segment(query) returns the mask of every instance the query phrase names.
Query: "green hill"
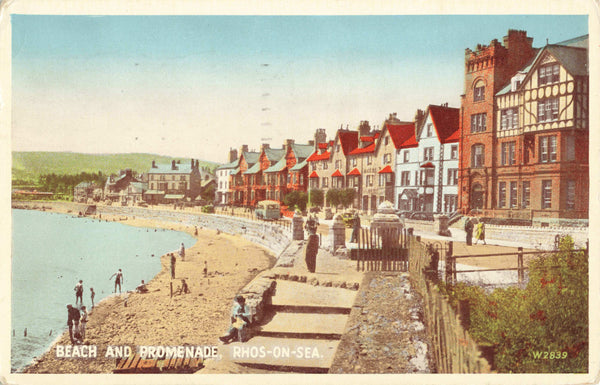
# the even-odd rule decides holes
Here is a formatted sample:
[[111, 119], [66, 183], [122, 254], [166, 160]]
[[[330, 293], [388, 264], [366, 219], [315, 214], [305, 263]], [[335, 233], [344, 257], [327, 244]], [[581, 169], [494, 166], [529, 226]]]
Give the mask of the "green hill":
[[[179, 160], [183, 163], [190, 162], [190, 158], [175, 158], [153, 154], [143, 154], [139, 153], [129, 154], [90, 154], [66, 152], [12, 152], [12, 180], [27, 181], [33, 183], [37, 182], [39, 176], [43, 174], [78, 174], [82, 172], [94, 173], [101, 172], [105, 175], [116, 174], [120, 170], [129, 168], [138, 173], [146, 172], [150, 169], [153, 159], [158, 164], [171, 163], [172, 160]], [[217, 163], [199, 160], [200, 167], [207, 167], [212, 170], [217, 167]]]

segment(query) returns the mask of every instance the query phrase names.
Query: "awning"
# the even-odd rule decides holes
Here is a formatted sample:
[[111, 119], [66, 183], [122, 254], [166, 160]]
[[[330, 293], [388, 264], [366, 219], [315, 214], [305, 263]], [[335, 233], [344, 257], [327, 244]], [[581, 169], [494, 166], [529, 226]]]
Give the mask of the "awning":
[[428, 162], [423, 164], [419, 167], [424, 168], [435, 168], [435, 166], [430, 162]]
[[175, 200], [179, 199], [183, 199], [185, 195], [183, 194], [168, 194], [163, 197], [166, 199], [171, 199]]
[[164, 195], [165, 193], [164, 191], [154, 190], [149, 190], [144, 193], [146, 195]]
[[330, 176], [335, 177], [343, 177], [343, 174], [338, 170], [340, 169], [336, 169], [336, 171]]
[[378, 173], [382, 174], [383, 173], [393, 173], [393, 172], [390, 166], [388, 164], [387, 166], [383, 168], [383, 169], [378, 172]]
[[309, 178], [317, 178], [319, 177], [316, 171], [314, 171], [310, 174]]
[[354, 168], [354, 169], [350, 171], [347, 175], [361, 175], [360, 171], [356, 168]]

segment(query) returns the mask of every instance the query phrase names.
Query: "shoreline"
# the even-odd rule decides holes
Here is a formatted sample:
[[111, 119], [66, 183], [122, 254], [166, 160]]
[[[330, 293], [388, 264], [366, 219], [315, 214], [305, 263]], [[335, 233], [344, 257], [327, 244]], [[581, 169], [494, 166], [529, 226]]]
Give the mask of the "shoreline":
[[[99, 356], [95, 359], [74, 359], [56, 358], [56, 345], [70, 345], [67, 327], [56, 337], [47, 349], [16, 373], [24, 374], [35, 373], [111, 373], [115, 366], [115, 359], [102, 357], [106, 346], [129, 345], [134, 352], [139, 345], [218, 345], [218, 338], [229, 324], [228, 314], [233, 296], [258, 274], [274, 265], [276, 257], [267, 250], [240, 237], [198, 227], [198, 236], [194, 235], [194, 226], [165, 220], [123, 217], [103, 214], [101, 220], [114, 221], [133, 226], [186, 232], [196, 239], [195, 244], [187, 248], [184, 262], [177, 256], [176, 279], [170, 279], [170, 260], [167, 253], [161, 256], [161, 269], [147, 284], [150, 293], [142, 294], [133, 291], [109, 295], [96, 304], [90, 315], [84, 344], [97, 345]], [[69, 210], [70, 202], [60, 202], [54, 208], [54, 203], [13, 202], [13, 208], [45, 211], [57, 213], [77, 215], [75, 210]], [[185, 278], [191, 289], [191, 294], [170, 297], [169, 284], [173, 284], [173, 291], [179, 286], [180, 278]], [[208, 321], [202, 329], [198, 330], [197, 316]], [[204, 261], [208, 262], [209, 276], [203, 277]], [[226, 256], [236, 249], [243, 252], [233, 253], [231, 262]], [[121, 313], [125, 313], [125, 323], [119, 321]], [[98, 219], [98, 215], [88, 217]]]

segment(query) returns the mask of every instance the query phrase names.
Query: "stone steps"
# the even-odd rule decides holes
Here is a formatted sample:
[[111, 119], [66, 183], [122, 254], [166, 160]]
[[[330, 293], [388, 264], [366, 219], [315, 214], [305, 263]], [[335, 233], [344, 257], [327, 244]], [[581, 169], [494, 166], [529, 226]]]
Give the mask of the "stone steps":
[[326, 313], [318, 313], [274, 312], [264, 320], [269, 322], [262, 326], [259, 335], [265, 336], [289, 338], [326, 339], [340, 339], [344, 331], [348, 316], [346, 314]]

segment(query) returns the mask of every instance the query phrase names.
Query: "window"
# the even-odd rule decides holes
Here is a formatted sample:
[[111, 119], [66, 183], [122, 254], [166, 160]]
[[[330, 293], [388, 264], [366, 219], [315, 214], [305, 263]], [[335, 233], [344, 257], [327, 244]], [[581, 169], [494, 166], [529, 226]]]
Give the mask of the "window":
[[341, 164], [341, 160], [336, 160], [335, 163], [335, 168], [338, 169], [339, 169]]
[[485, 90], [485, 86], [483, 82], [482, 81], [478, 81], [474, 88], [474, 93], [473, 100], [476, 101], [483, 101], [485, 98], [485, 94], [484, 96]]
[[447, 172], [447, 184], [450, 185], [457, 185], [458, 183], [458, 169], [452, 168], [454, 169], [448, 169]]
[[340, 150], [340, 144], [336, 144], [336, 152], [339, 152]]
[[471, 158], [472, 156], [471, 163], [473, 168], [482, 167], [483, 167], [484, 163], [484, 145], [480, 144], [477, 144], [472, 146], [471, 151]]
[[392, 174], [390, 173], [385, 173], [383, 174], [379, 174], [379, 186], [384, 186], [387, 184], [391, 183], [392, 178]]
[[427, 137], [431, 137], [433, 134], [433, 128], [431, 123], [428, 123], [427, 126]]
[[385, 154], [384, 153], [383, 159], [383, 163], [387, 164], [391, 162], [391, 154], [389, 153]]
[[403, 161], [404, 163], [408, 163], [410, 160], [410, 155], [409, 150], [404, 150], [403, 155]]
[[558, 119], [558, 98], [551, 98], [549, 99], [542, 100], [538, 102], [538, 122], [554, 121]]
[[373, 164], [372, 163], [372, 157], [373, 156], [369, 155], [367, 157], [367, 165]]
[[352, 162], [350, 163], [352, 163], [352, 167], [356, 167], [357, 163], [357, 159], [356, 158], [352, 158]]
[[457, 208], [457, 195], [444, 195], [444, 212], [454, 212]]
[[551, 162], [557, 162], [557, 152], [556, 135], [551, 135], [553, 136], [548, 136], [540, 137], [540, 162], [544, 163]]
[[509, 190], [510, 198], [510, 208], [516, 208], [518, 207], [517, 188], [517, 183], [515, 180], [514, 182], [510, 182], [510, 192]]
[[506, 182], [499, 182], [498, 195], [498, 208], [502, 208], [506, 206]]
[[387, 146], [389, 143], [389, 141], [390, 137], [388, 136], [386, 136], [384, 140], [384, 144]]
[[501, 164], [505, 166], [508, 165], [512, 165], [516, 163], [515, 158], [515, 142], [506, 142], [501, 144]]
[[327, 170], [328, 168], [328, 163], [330, 163], [326, 160], [324, 160], [323, 163], [323, 170]]
[[452, 159], [458, 159], [458, 145], [453, 145], [451, 146], [450, 157]]
[[501, 130], [512, 129], [518, 128], [518, 108], [508, 108], [510, 109], [505, 109], [501, 111]]
[[367, 175], [366, 178], [365, 182], [365, 186], [373, 186], [373, 175]]
[[524, 181], [522, 187], [522, 208], [529, 208], [530, 204], [530, 182], [528, 181]]
[[574, 210], [575, 208], [575, 181], [573, 180], [568, 180], [567, 183], [566, 205], [566, 209], [569, 210]]
[[421, 186], [433, 186], [434, 184], [434, 169], [428, 168], [429, 169], [421, 170], [420, 172], [420, 176]]
[[418, 185], [419, 185], [419, 171], [415, 171], [415, 184]]
[[546, 65], [540, 67], [538, 73], [538, 85], [543, 85], [558, 82], [559, 80], [559, 75], [560, 69], [559, 64], [555, 63]]
[[486, 114], [484, 113], [479, 113], [481, 114], [477, 114], [471, 115], [471, 133], [483, 132], [486, 131]]
[[401, 174], [401, 186], [406, 186], [410, 185], [410, 171], [402, 171]]
[[434, 148], [432, 147], [426, 147], [428, 148], [424, 148], [424, 161], [429, 161], [433, 160], [433, 152]]
[[329, 183], [328, 182], [328, 177], [323, 177], [322, 184], [322, 185], [324, 188], [328, 187]]
[[566, 150], [565, 159], [568, 161], [575, 160], [575, 137], [573, 136], [567, 136], [565, 140], [565, 144]]
[[544, 209], [551, 208], [552, 194], [552, 181], [550, 180], [543, 180], [542, 183], [542, 209]]

